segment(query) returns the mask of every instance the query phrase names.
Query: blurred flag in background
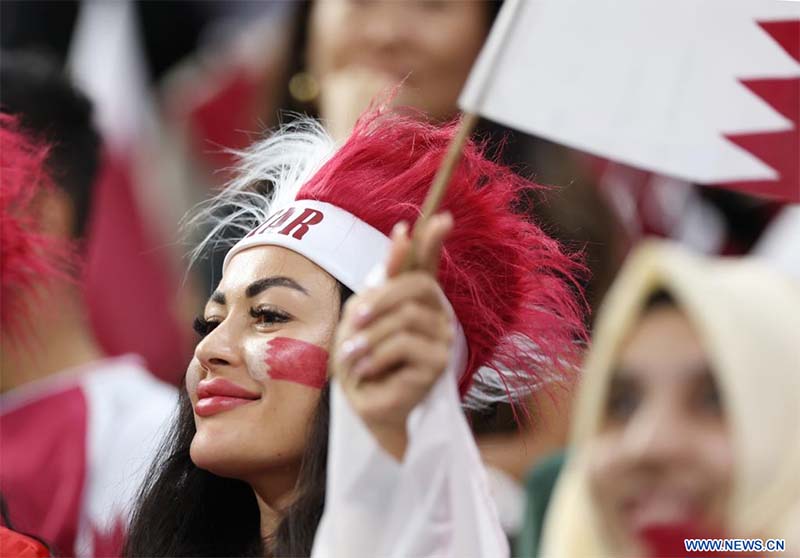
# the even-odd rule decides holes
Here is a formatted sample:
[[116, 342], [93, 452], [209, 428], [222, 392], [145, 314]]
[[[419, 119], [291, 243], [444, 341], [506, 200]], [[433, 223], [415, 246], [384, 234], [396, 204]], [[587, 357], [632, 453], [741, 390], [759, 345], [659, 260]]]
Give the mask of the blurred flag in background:
[[68, 67], [75, 81], [94, 102], [97, 122], [105, 141], [104, 163], [100, 173], [90, 226], [86, 282], [92, 322], [99, 342], [110, 355], [133, 352], [144, 356], [151, 371], [167, 381], [176, 382], [182, 377], [189, 354], [189, 327], [179, 324], [176, 300], [182, 274], [177, 265], [175, 226], [180, 216], [179, 204], [171, 202], [173, 185], [164, 182], [160, 172], [158, 123], [148, 84], [147, 72], [133, 7], [129, 1], [110, 2], [90, 0], [82, 2], [69, 53]]

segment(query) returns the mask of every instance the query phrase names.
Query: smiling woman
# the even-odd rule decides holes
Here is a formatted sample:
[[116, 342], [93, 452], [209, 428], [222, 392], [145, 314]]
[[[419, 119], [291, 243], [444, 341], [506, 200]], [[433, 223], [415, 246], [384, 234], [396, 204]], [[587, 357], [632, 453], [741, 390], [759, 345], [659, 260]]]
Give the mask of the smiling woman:
[[721, 533], [726, 502], [730, 496], [733, 459], [730, 431], [716, 378], [698, 333], [685, 314], [665, 291], [658, 291], [649, 298], [639, 323], [622, 345], [617, 366], [612, 372], [607, 405], [597, 437], [593, 443], [589, 474], [590, 486], [607, 529], [638, 557], [649, 552], [640, 546], [654, 537], [658, 540], [664, 528], [681, 526], [699, 533]]
[[[232, 258], [217, 289], [212, 295], [199, 322], [201, 338], [186, 374], [186, 388], [195, 411], [197, 431], [191, 444], [190, 456], [196, 465], [215, 474], [242, 479], [253, 485], [266, 476], [274, 485], [275, 470], [298, 469], [305, 445], [307, 422], [297, 418], [312, 416], [327, 378], [327, 353], [340, 312], [339, 287], [335, 279], [309, 260], [284, 248], [273, 246], [262, 246], [243, 251]], [[255, 424], [282, 426], [265, 436], [263, 431], [249, 427]], [[290, 492], [292, 487], [280, 487], [279, 492]]]
[[633, 255], [613, 287], [599, 317], [576, 408], [570, 457], [559, 481], [546, 519], [542, 555], [568, 558], [587, 556], [685, 556], [684, 538], [781, 538], [794, 553], [800, 546], [800, 444], [800, 376], [798, 372], [797, 334], [800, 329], [800, 289], [789, 279], [753, 260], [704, 259], [662, 242], [643, 246]]
[[461, 407], [523, 396], [554, 375], [569, 374], [583, 336], [581, 310], [571, 276], [582, 269], [537, 227], [511, 209], [533, 185], [485, 158], [476, 145], [468, 145], [439, 214], [416, 230], [415, 270], [400, 271], [412, 244], [409, 232], [456, 126], [437, 127], [398, 114], [377, 112], [363, 118], [339, 150], [317, 124], [305, 121], [253, 146], [241, 159], [238, 178], [189, 223], [211, 225], [195, 256], [222, 242], [230, 242], [221, 280], [195, 325], [201, 338], [189, 367], [175, 428], [143, 489], [126, 551], [130, 556], [373, 556], [508, 555], [508, 547], [489, 496], [481, 462]]

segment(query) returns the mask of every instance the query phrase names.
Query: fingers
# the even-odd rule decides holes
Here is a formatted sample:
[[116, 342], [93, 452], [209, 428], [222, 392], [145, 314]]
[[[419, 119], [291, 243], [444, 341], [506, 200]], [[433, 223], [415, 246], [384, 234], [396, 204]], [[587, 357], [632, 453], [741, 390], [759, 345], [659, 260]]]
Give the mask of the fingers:
[[369, 379], [377, 377], [393, 372], [399, 368], [412, 368], [417, 370], [425, 377], [420, 379], [431, 384], [446, 367], [449, 355], [448, 346], [443, 343], [408, 332], [401, 332], [379, 343], [371, 352], [360, 359], [352, 369], [353, 376], [358, 379]]
[[350, 397], [353, 406], [370, 429], [380, 439], [380, 435], [376, 433], [376, 427], [382, 429], [386, 428], [405, 429], [406, 419], [411, 411], [429, 392], [433, 381], [429, 377], [431, 372], [410, 367], [406, 367], [377, 380], [361, 382], [356, 389], [346, 390]]
[[438, 276], [437, 275], [444, 240], [451, 231], [453, 227], [453, 220], [449, 211], [441, 214], [436, 215], [430, 219], [419, 235], [417, 244], [416, 263], [417, 269], [426, 271], [434, 277]]
[[414, 301], [407, 302], [393, 312], [389, 312], [377, 319], [367, 327], [358, 331], [343, 342], [340, 350], [339, 357], [343, 364], [350, 366], [363, 356], [374, 351], [376, 347], [390, 338], [401, 333], [412, 333], [417, 334], [424, 338], [443, 341], [449, 343], [452, 337], [452, 326], [447, 315], [440, 311], [433, 310]]
[[390, 235], [391, 243], [389, 255], [386, 266], [386, 277], [393, 277], [398, 274], [401, 270], [407, 254], [411, 247], [411, 240], [408, 235], [408, 224], [404, 221], [400, 221], [393, 228]]
[[[351, 297], [345, 305], [334, 343], [334, 357], [331, 362], [331, 372], [336, 375], [354, 407], [367, 423], [401, 425], [404, 429], [405, 419], [412, 408], [422, 400], [447, 367], [454, 334], [451, 311], [436, 280], [444, 240], [454, 226], [450, 214], [441, 214], [418, 224], [413, 247], [407, 223], [399, 222], [392, 231], [390, 247], [386, 265], [387, 280], [380, 286]], [[415, 256], [415, 268], [409, 272], [403, 268], [412, 248]]]
[[387, 277], [394, 277], [400, 273], [406, 260], [409, 250], [415, 250], [414, 257], [414, 269], [425, 271], [436, 277], [439, 265], [444, 240], [453, 228], [453, 219], [449, 212], [435, 215], [426, 221], [420, 220], [416, 225], [413, 243], [408, 234], [409, 230], [408, 225], [405, 221], [398, 222], [393, 229], [390, 236], [392, 242], [386, 268]]
[[367, 291], [347, 302], [344, 309], [343, 322], [352, 325], [352, 329], [362, 329], [385, 314], [393, 311], [400, 305], [413, 300], [434, 310], [443, 310], [443, 301], [441, 291], [435, 279], [426, 272], [415, 271], [402, 274], [388, 281], [379, 287]]

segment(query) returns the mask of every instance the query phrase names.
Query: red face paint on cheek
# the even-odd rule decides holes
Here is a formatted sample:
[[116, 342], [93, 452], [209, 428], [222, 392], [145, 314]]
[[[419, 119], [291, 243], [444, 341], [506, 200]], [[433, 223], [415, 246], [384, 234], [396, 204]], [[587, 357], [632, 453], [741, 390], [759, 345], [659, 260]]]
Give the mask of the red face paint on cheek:
[[323, 348], [300, 340], [283, 337], [277, 337], [270, 340], [268, 344], [265, 361], [268, 367], [268, 374], [271, 379], [289, 381], [319, 389], [324, 387], [327, 377], [328, 352]]

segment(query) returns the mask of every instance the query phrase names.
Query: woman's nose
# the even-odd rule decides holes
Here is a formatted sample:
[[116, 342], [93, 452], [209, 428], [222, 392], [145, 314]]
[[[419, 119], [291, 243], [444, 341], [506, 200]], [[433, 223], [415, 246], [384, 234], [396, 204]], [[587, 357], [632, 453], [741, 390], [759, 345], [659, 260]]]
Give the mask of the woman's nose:
[[198, 343], [195, 350], [195, 356], [204, 368], [208, 369], [221, 366], [237, 366], [242, 363], [242, 359], [235, 333], [232, 325], [228, 323], [228, 320], [224, 320]]
[[629, 423], [624, 434], [624, 449], [627, 459], [642, 465], [665, 465], [679, 459], [684, 452], [686, 445], [690, 443], [691, 433], [686, 429], [690, 427], [682, 417], [667, 405], [655, 405], [650, 408], [642, 409]]
[[360, 32], [365, 42], [381, 50], [396, 48], [408, 40], [408, 16], [402, 12], [403, 3], [390, 2], [383, 4], [376, 5], [367, 18], [366, 24], [361, 27]]

